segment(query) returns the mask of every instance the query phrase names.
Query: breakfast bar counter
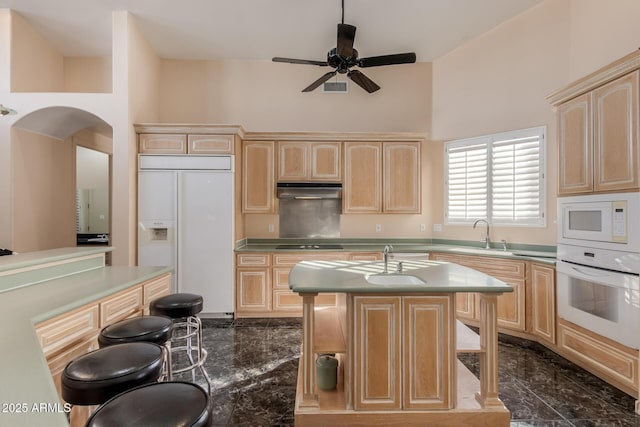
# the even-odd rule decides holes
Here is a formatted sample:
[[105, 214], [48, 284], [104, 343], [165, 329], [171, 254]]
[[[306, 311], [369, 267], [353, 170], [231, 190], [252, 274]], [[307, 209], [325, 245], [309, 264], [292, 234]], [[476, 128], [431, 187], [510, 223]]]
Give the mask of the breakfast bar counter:
[[[307, 261], [296, 264], [289, 276], [290, 288], [303, 298], [303, 339], [295, 411], [296, 426], [345, 425], [371, 425], [509, 426], [509, 412], [498, 397], [497, 296], [513, 290], [510, 286], [490, 276], [456, 264], [432, 261], [405, 261], [400, 267], [394, 262], [386, 266], [381, 262], [329, 261]], [[455, 319], [455, 296], [456, 292], [477, 292], [480, 296], [480, 326], [479, 336]], [[316, 354], [336, 354], [339, 363], [337, 388], [333, 390], [321, 390], [317, 385], [315, 369]], [[456, 359], [459, 352], [479, 353], [480, 379], [476, 378]], [[338, 294], [336, 307], [315, 308], [314, 301], [318, 293], [333, 293]]]

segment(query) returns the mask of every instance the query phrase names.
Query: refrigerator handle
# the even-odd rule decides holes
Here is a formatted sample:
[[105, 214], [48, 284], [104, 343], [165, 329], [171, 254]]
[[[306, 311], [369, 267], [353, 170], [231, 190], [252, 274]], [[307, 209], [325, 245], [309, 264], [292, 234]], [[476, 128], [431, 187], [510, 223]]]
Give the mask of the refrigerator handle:
[[176, 281], [176, 293], [181, 292], [181, 265], [182, 250], [181, 227], [181, 222], [182, 190], [182, 174], [178, 171], [176, 171], [176, 194], [177, 192], [176, 201], [177, 199], [175, 216], [176, 220], [176, 228], [175, 226], [176, 233], [175, 240], [176, 244], [174, 246], [176, 263], [175, 267]]

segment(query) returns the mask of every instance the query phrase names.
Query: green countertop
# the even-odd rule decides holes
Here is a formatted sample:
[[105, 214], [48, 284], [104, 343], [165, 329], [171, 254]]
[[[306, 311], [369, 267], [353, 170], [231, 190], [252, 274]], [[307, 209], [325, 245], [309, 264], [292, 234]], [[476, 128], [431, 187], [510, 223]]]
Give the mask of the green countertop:
[[[479, 242], [430, 239], [248, 239], [237, 245], [236, 252], [302, 252], [306, 253], [321, 252], [381, 252], [387, 244], [393, 245], [393, 253], [443, 252], [464, 255], [472, 255], [532, 261], [555, 266], [556, 250], [555, 246], [516, 244], [510, 244], [507, 251], [503, 251], [500, 244], [487, 250], [480, 247]], [[327, 244], [336, 244], [341, 245], [342, 249], [275, 249], [282, 244], [298, 244], [302, 245]]]
[[[54, 427], [68, 425], [65, 413], [50, 409], [59, 399], [48, 366], [35, 332], [34, 325], [57, 315], [100, 299], [170, 271], [168, 267], [107, 267], [94, 269], [39, 283], [7, 290], [0, 294], [0, 338], [2, 349], [0, 356], [0, 376], [2, 383], [0, 390], [0, 426]], [[58, 250], [8, 256], [2, 258], [14, 258], [14, 263], [4, 260], [4, 271], [10, 272], [22, 265], [34, 266], [52, 261], [56, 258], [67, 259], [106, 251], [104, 247], [100, 249], [88, 248], [70, 248]], [[41, 412], [36, 410], [42, 404], [50, 404], [49, 409]], [[25, 407], [27, 412], [16, 412]]]
[[[497, 293], [512, 292], [512, 287], [497, 279], [472, 269], [451, 263], [432, 261], [403, 261], [403, 274], [396, 273], [391, 270], [397, 263], [389, 263], [390, 273], [384, 273], [384, 262], [330, 261], [304, 261], [295, 265], [289, 275], [290, 290], [300, 293], [308, 292], [379, 293], [395, 294], [400, 293], [480, 292], [487, 293]], [[400, 284], [406, 278], [417, 278], [425, 284]], [[388, 284], [373, 284], [369, 281], [382, 278]]]

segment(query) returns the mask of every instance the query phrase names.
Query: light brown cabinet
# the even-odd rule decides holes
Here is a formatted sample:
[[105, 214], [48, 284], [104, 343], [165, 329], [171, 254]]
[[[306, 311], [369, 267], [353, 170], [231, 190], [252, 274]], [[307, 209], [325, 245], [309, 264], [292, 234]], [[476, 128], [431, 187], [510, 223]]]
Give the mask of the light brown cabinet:
[[419, 142], [344, 142], [344, 165], [343, 213], [419, 213], [421, 208], [421, 200], [420, 187], [421, 171], [420, 164], [421, 159]]
[[531, 267], [531, 291], [532, 321], [531, 330], [533, 334], [554, 345], [556, 341], [555, 325], [556, 327], [556, 301], [555, 272], [554, 268], [533, 263]]
[[[88, 352], [98, 348], [97, 339], [100, 330], [106, 326], [123, 319], [142, 315], [143, 309], [148, 311], [148, 302], [158, 295], [169, 293], [171, 284], [171, 274], [165, 274], [102, 299], [44, 321], [35, 325], [35, 332], [48, 364], [55, 385], [62, 402], [60, 384], [62, 372], [67, 364], [76, 358]], [[78, 406], [73, 409], [71, 426], [84, 426], [92, 408]]]
[[[430, 258], [435, 260], [451, 262], [477, 270], [503, 281], [513, 287], [513, 292], [501, 294], [497, 299], [497, 308], [498, 326], [519, 331], [526, 331], [526, 263], [522, 261], [474, 256], [439, 253], [431, 253]], [[456, 314], [461, 319], [479, 321], [479, 304], [477, 296], [471, 293], [456, 293]]]
[[187, 134], [148, 134], [142, 133], [138, 135], [139, 147], [139, 153], [144, 154], [187, 154]]
[[189, 134], [187, 140], [187, 152], [190, 154], [234, 154], [235, 140], [235, 135], [229, 134], [222, 134], [218, 135], [214, 134]]
[[420, 152], [420, 142], [407, 142], [405, 143], [383, 143], [383, 213], [421, 213], [420, 181], [421, 173], [420, 163], [421, 159]]
[[[452, 382], [454, 369], [450, 364], [450, 357], [455, 351], [455, 345], [450, 338], [454, 336], [453, 329], [455, 325], [451, 295], [409, 296], [367, 296], [353, 296], [354, 344], [354, 410], [444, 409], [453, 408], [453, 392], [449, 386]], [[442, 337], [442, 340], [431, 340], [426, 337]]]
[[275, 213], [275, 141], [243, 141], [242, 169], [242, 213]]
[[558, 180], [558, 195], [579, 194], [583, 193], [628, 190], [639, 189], [638, 150], [639, 71], [634, 71], [558, 105]]
[[295, 141], [280, 141], [278, 144], [278, 181], [308, 181], [341, 182], [341, 146], [339, 142], [317, 142]]
[[271, 277], [270, 272], [271, 258], [269, 254], [238, 254], [236, 260], [236, 314], [239, 316], [265, 313], [271, 311]]

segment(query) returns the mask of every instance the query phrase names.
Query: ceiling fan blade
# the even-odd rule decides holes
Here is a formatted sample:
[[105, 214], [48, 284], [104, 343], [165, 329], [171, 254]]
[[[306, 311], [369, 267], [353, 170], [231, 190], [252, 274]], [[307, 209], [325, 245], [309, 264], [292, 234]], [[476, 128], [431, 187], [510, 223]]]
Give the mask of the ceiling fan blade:
[[416, 54], [412, 52], [410, 53], [406, 53], [387, 55], [378, 56], [359, 59], [358, 66], [363, 68], [370, 67], [390, 65], [410, 63], [416, 63]]
[[362, 88], [369, 93], [372, 93], [380, 89], [380, 87], [365, 75], [361, 72], [357, 70], [351, 70], [346, 74], [351, 80]]
[[337, 71], [333, 71], [325, 74], [306, 88], [301, 91], [303, 92], [308, 92], [312, 91], [337, 74]]
[[294, 64], [313, 65], [322, 66], [326, 66], [329, 64], [325, 61], [319, 61], [299, 59], [288, 58], [276, 57], [275, 57], [271, 59], [273, 62], [290, 63]]
[[353, 47], [355, 36], [356, 31], [356, 27], [348, 24], [338, 24], [337, 39], [337, 46], [336, 51], [338, 55], [344, 58], [352, 57], [353, 53]]

